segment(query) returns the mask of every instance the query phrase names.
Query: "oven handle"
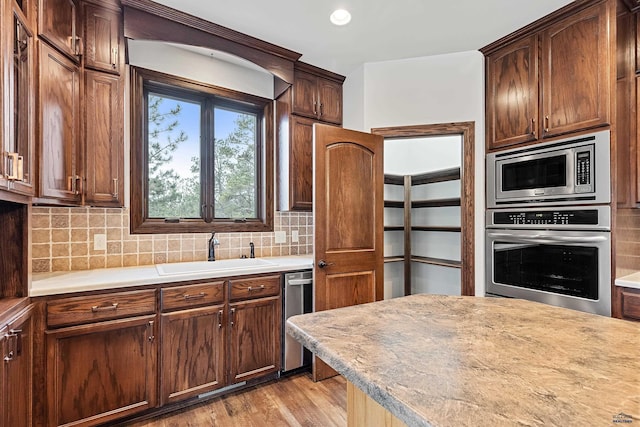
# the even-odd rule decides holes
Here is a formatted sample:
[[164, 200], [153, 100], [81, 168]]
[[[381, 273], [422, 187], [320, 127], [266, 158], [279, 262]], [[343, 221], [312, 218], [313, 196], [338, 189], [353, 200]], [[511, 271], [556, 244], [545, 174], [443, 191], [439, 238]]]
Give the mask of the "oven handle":
[[505, 233], [487, 233], [488, 237], [505, 237], [515, 239], [520, 242], [535, 243], [592, 243], [603, 242], [609, 239], [605, 236], [587, 236], [583, 237], [557, 236], [552, 237], [536, 235], [526, 236], [521, 236], [517, 234]]

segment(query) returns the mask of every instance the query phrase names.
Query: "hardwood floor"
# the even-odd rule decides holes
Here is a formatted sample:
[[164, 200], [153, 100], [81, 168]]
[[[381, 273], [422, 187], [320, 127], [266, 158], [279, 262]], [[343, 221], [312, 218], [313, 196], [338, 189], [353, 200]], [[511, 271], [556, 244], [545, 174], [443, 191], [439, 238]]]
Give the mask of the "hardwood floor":
[[312, 382], [310, 373], [300, 373], [218, 398], [206, 403], [200, 404], [150, 420], [127, 424], [127, 427], [197, 427], [211, 426], [222, 427], [231, 426], [252, 427], [288, 426], [295, 427], [317, 427], [346, 426], [346, 382], [343, 377], [338, 376], [316, 383]]

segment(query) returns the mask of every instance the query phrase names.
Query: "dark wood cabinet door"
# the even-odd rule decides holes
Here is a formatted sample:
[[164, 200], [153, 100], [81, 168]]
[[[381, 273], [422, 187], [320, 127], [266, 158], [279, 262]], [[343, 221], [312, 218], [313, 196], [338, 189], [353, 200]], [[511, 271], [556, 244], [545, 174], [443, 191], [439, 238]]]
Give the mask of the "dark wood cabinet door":
[[47, 362], [47, 410], [49, 426], [67, 425], [96, 425], [155, 407], [157, 378], [156, 365], [155, 315], [150, 315], [71, 327], [46, 332]]
[[45, 39], [52, 45], [76, 61], [78, 61], [77, 53], [78, 55], [77, 25], [78, 9], [76, 0], [40, 0], [38, 10], [38, 32], [41, 38]]
[[319, 117], [322, 121], [338, 124], [342, 124], [342, 84], [330, 80], [319, 78], [318, 81], [319, 105], [318, 107]]
[[537, 140], [539, 123], [538, 114], [538, 37], [534, 35], [515, 42], [506, 46], [487, 57], [486, 97], [487, 113], [487, 149], [494, 149]]
[[292, 112], [306, 117], [317, 118], [319, 114], [318, 105], [319, 101], [317, 88], [318, 82], [318, 78], [312, 74], [300, 71], [295, 71], [294, 77], [293, 92]]
[[30, 306], [15, 319], [8, 324], [2, 334], [3, 338], [1, 346], [3, 350], [2, 375], [3, 393], [0, 397], [0, 412], [3, 426], [32, 426], [33, 364], [34, 323], [32, 314], [34, 306]]
[[313, 200], [313, 130], [314, 120], [295, 116], [290, 117], [291, 122], [289, 160], [289, 207], [292, 210], [303, 211], [311, 211]]
[[35, 38], [31, 29], [29, 19], [15, 2], [9, 2], [10, 20], [5, 33], [8, 37], [6, 41], [12, 53], [12, 60], [7, 67], [9, 88], [5, 93], [9, 105], [5, 119], [10, 125], [4, 139], [5, 147], [2, 154], [3, 158], [1, 164], [0, 169], [5, 168], [1, 175], [0, 186], [4, 187], [13, 192], [29, 196], [33, 195], [35, 135], [35, 63]]
[[121, 101], [123, 97], [121, 77], [90, 70], [86, 70], [84, 99], [85, 111], [85, 141], [86, 171], [85, 204], [93, 206], [114, 207], [119, 207], [123, 205], [124, 179], [123, 167], [124, 155], [123, 127], [123, 109]]
[[230, 346], [229, 355], [230, 383], [235, 383], [277, 372], [280, 368], [280, 346], [281, 314], [281, 302], [280, 297], [270, 297], [248, 301], [230, 304], [229, 322], [230, 332]]
[[225, 385], [224, 373], [225, 329], [223, 321], [224, 315], [224, 305], [218, 305], [209, 307], [186, 310], [170, 313], [162, 314], [161, 322], [162, 340], [160, 373], [161, 377], [161, 405], [178, 401], [220, 388]]
[[97, 6], [89, 3], [83, 3], [84, 39], [84, 63], [85, 67], [113, 73], [120, 73], [120, 15], [119, 11]]
[[80, 71], [76, 64], [41, 41], [39, 47], [40, 70], [39, 101], [40, 108], [39, 163], [39, 196], [74, 203], [80, 203], [81, 199], [80, 159], [79, 142], [80, 116]]
[[605, 2], [588, 8], [568, 17], [544, 30], [541, 36], [542, 43], [541, 74], [542, 75], [540, 112], [545, 137], [558, 135], [604, 125], [609, 122], [610, 110], [611, 75], [610, 68], [611, 60], [609, 28], [609, 5]]

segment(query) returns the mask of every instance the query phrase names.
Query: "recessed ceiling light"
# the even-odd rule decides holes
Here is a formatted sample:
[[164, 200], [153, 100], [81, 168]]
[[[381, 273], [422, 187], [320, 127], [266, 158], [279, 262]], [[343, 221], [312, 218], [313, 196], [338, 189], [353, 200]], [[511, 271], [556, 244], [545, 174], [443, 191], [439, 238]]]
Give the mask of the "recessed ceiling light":
[[341, 26], [345, 25], [349, 23], [351, 19], [351, 15], [347, 10], [341, 9], [336, 9], [330, 16], [330, 20], [334, 25]]

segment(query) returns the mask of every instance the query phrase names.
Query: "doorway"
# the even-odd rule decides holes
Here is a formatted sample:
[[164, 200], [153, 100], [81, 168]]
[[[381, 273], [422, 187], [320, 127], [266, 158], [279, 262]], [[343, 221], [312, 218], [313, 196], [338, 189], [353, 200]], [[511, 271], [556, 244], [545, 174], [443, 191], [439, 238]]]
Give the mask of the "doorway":
[[[475, 295], [474, 270], [474, 122], [376, 128], [370, 132], [384, 136], [385, 150], [390, 158], [384, 165], [396, 163], [389, 175], [385, 169], [385, 236], [385, 298], [406, 295], [413, 293], [443, 293], [465, 295]], [[397, 156], [398, 152], [404, 152], [405, 156]], [[402, 167], [397, 167], [397, 163], [403, 163]], [[398, 276], [403, 283], [398, 284]]]

